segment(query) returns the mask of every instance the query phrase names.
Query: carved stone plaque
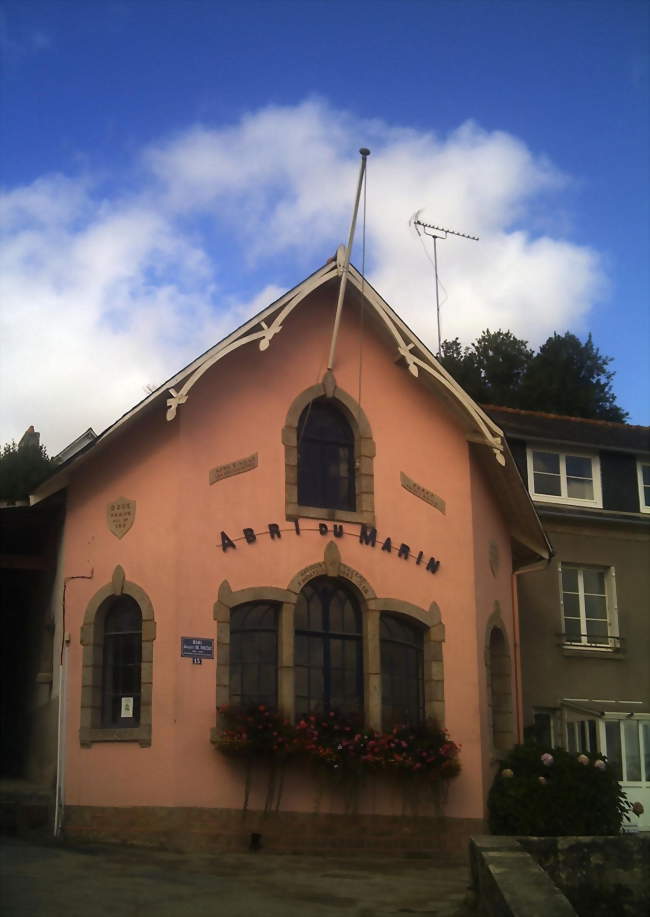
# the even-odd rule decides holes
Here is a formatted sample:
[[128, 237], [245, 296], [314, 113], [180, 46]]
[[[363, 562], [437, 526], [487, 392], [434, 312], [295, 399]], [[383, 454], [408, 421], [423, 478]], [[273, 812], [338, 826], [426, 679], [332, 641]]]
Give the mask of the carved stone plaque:
[[258, 452], [251, 455], [216, 467], [209, 472], [209, 484], [211, 485], [228, 477], [252, 470], [258, 466]]
[[400, 477], [401, 485], [409, 492], [438, 509], [441, 513], [446, 514], [446, 505], [444, 500], [431, 491], [418, 484], [408, 477], [404, 472], [400, 472]]
[[131, 528], [135, 518], [136, 506], [136, 502], [123, 497], [120, 497], [107, 505], [107, 521], [108, 527], [112, 534], [121, 539]]

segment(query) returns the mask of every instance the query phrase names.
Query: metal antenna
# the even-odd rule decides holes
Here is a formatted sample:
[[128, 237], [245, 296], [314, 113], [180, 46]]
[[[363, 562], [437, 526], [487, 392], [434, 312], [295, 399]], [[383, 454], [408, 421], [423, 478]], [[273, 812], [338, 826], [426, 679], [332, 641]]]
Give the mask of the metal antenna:
[[434, 264], [436, 303], [437, 329], [438, 346], [437, 355], [440, 356], [441, 346], [441, 329], [440, 318], [439, 285], [437, 261], [437, 239], [447, 239], [448, 235], [451, 235], [475, 241], [479, 241], [479, 237], [423, 222], [419, 219], [419, 215], [423, 211], [419, 210], [410, 218], [409, 224], [415, 227], [418, 236], [427, 235], [433, 239]]

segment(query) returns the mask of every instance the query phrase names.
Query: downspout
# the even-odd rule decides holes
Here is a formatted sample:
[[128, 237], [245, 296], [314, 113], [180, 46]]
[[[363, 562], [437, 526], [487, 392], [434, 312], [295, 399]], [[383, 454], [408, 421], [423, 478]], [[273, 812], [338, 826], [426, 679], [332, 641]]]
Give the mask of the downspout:
[[66, 687], [67, 650], [70, 640], [70, 634], [64, 634], [61, 653], [61, 661], [59, 667], [58, 720], [57, 729], [57, 757], [55, 803], [54, 824], [53, 832], [55, 839], [59, 837], [62, 831], [63, 815], [64, 788], [65, 750], [65, 728], [67, 716], [65, 691]]
[[65, 754], [67, 731], [67, 671], [68, 651], [71, 639], [70, 633], [66, 631], [66, 601], [67, 585], [71, 580], [90, 579], [94, 578], [94, 569], [91, 569], [91, 574], [72, 576], [64, 578], [62, 601], [62, 614], [61, 621], [62, 635], [60, 652], [57, 739], [57, 757], [54, 822], [53, 833], [56, 838], [60, 837], [63, 826], [65, 791]]

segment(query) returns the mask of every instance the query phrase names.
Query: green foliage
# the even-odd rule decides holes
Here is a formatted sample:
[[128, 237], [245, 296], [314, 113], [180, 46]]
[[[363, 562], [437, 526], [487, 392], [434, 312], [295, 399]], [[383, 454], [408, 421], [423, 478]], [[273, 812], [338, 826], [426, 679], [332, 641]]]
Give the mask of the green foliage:
[[25, 500], [32, 491], [46, 478], [53, 466], [53, 460], [48, 457], [44, 446], [40, 445], [36, 437], [25, 436], [19, 445], [13, 442], [4, 445], [0, 454], [0, 500], [15, 501]]
[[543, 836], [618, 835], [630, 806], [614, 774], [600, 755], [574, 755], [558, 748], [550, 754], [547, 748], [533, 743], [515, 746], [501, 762], [501, 768], [495, 777], [488, 796], [489, 827], [493, 834], [504, 835]]
[[510, 331], [485, 331], [468, 347], [463, 347], [458, 339], [442, 342], [439, 360], [457, 382], [479, 403], [490, 404], [585, 418], [624, 422], [628, 414], [617, 405], [612, 386], [613, 372], [607, 370], [612, 358], [602, 355], [594, 345], [590, 334], [584, 344], [572, 333], [550, 336], [536, 353], [530, 349], [527, 342], [514, 336]]
[[602, 355], [594, 345], [590, 334], [584, 344], [574, 335], [568, 332], [561, 336], [556, 333], [543, 344], [528, 366], [521, 388], [521, 399], [533, 410], [612, 421], [624, 422], [628, 415], [616, 403], [616, 398], [611, 386], [614, 373], [607, 369], [612, 358]]

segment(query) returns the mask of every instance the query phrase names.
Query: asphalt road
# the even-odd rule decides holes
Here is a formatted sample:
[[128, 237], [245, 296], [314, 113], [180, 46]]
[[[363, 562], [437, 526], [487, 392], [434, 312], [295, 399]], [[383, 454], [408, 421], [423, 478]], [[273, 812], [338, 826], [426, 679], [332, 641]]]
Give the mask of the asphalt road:
[[154, 917], [299, 917], [395, 917], [409, 914], [442, 917], [470, 917], [467, 901], [468, 869], [460, 866], [442, 867], [425, 860], [370, 858], [346, 860], [309, 856], [285, 856], [262, 853], [210, 855], [182, 854], [124, 846], [102, 845], [67, 846], [4, 838], [0, 844], [1, 910], [3, 917]]

